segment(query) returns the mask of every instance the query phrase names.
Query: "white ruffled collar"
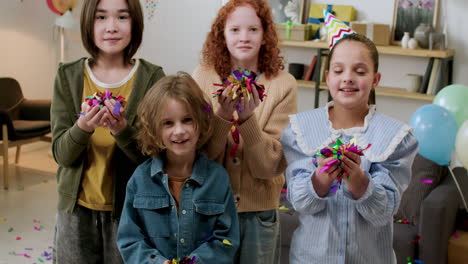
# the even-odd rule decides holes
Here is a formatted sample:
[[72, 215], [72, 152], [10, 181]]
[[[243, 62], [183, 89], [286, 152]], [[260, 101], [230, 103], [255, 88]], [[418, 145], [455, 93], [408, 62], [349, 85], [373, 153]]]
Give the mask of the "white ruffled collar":
[[331, 144], [343, 135], [355, 137], [357, 145], [362, 148], [366, 147], [369, 143], [373, 144], [371, 148], [366, 151], [366, 158], [372, 162], [380, 162], [385, 160], [392, 154], [403, 139], [411, 130], [411, 127], [401, 122], [385, 116], [385, 115], [377, 113], [375, 105], [371, 105], [368, 113], [365, 118], [363, 127], [356, 127], [345, 129], [334, 129], [329, 119], [328, 110], [333, 104], [333, 102], [328, 102], [324, 109], [317, 109], [290, 116], [291, 127], [295, 135], [296, 141], [301, 150], [307, 155], [313, 156], [321, 149]]
[[368, 113], [365, 117], [364, 122], [364, 126], [362, 127], [355, 127], [344, 129], [337, 129], [333, 128], [332, 122], [330, 120], [329, 114], [329, 110], [333, 105], [334, 107], [334, 102], [330, 101], [324, 107], [326, 115], [326, 119], [328, 124], [328, 128], [331, 132], [333, 134], [337, 134], [352, 135], [358, 133], [364, 133], [367, 129], [369, 124], [370, 118], [371, 120], [376, 110], [376, 106], [374, 105], [370, 105]]

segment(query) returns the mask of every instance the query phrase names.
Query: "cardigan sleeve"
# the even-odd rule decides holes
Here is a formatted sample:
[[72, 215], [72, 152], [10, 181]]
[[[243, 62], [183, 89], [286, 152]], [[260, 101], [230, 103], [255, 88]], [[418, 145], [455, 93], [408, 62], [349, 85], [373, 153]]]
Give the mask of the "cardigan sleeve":
[[[271, 112], [265, 112], [261, 114], [270, 116], [267, 122], [263, 128], [260, 127], [255, 114], [243, 123], [238, 126], [239, 131], [244, 142], [243, 155], [243, 162], [247, 163], [247, 168], [252, 172], [251, 175], [256, 178], [267, 179], [273, 175], [277, 175], [283, 173], [287, 166], [280, 140], [281, 135], [284, 129], [287, 125], [289, 121], [288, 116], [297, 112], [297, 90], [296, 81], [291, 75], [287, 74], [286, 76], [282, 76], [281, 79], [273, 80], [274, 85], [273, 89], [283, 89], [282, 95], [279, 100], [275, 101], [276, 105]], [[271, 100], [274, 98], [266, 98]]]
[[[117, 135], [114, 135], [114, 138], [118, 147], [124, 152], [126, 156], [136, 164], [139, 164], [149, 157], [142, 154], [135, 139], [135, 136], [137, 132], [136, 124], [127, 124], [127, 127]], [[166, 75], [161, 67], [157, 67], [156, 71], [152, 73], [147, 84], [145, 88], [144, 94], [146, 94], [157, 81]], [[139, 89], [144, 88], [135, 85], [133, 89]]]
[[[213, 128], [213, 132], [210, 140], [207, 146], [206, 153], [209, 158], [218, 162], [222, 164], [225, 155], [226, 149], [226, 145], [228, 141], [227, 136], [233, 124], [221, 118], [214, 114]], [[197, 83], [204, 92], [210, 99], [212, 105], [216, 105], [215, 99], [213, 99], [212, 95], [213, 83], [216, 82], [215, 77], [217, 74], [208, 68], [200, 65], [193, 72], [192, 76]]]
[[52, 150], [54, 158], [59, 165], [65, 167], [70, 167], [81, 161], [83, 153], [86, 149], [90, 136], [91, 138], [92, 133], [88, 133], [80, 129], [74, 120], [71, 116], [73, 112], [73, 105], [70, 99], [70, 87], [69, 82], [66, 78], [64, 72], [64, 67], [60, 64], [55, 80], [53, 97], [51, 107], [51, 125], [53, 138], [52, 143]]

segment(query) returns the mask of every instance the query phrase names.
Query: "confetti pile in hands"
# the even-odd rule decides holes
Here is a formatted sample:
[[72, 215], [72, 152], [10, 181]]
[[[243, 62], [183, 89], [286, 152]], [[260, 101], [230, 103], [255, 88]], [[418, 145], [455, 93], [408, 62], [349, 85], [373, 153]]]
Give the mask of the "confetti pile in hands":
[[233, 85], [232, 91], [230, 91], [229, 96], [232, 96], [232, 100], [235, 100], [237, 98], [247, 97], [249, 101], [252, 97], [252, 89], [256, 88], [261, 102], [266, 95], [264, 94], [265, 90], [264, 85], [257, 84], [255, 80], [257, 76], [255, 72], [239, 68], [239, 69], [234, 71], [228, 78], [224, 79], [222, 84], [215, 84], [213, 85], [222, 87], [213, 93], [213, 97], [220, 96], [223, 92], [228, 86]]
[[[316, 154], [324, 158], [333, 157], [334, 159], [327, 163], [319, 172], [320, 174], [328, 169], [333, 165], [339, 162], [342, 158], [342, 156], [345, 151], [352, 152], [360, 156], [364, 156], [363, 151], [367, 150], [372, 145], [370, 144], [365, 148], [362, 149], [357, 145], [355, 137], [348, 144], [344, 144], [341, 139], [338, 138], [337, 140], [331, 143], [331, 145], [324, 148], [317, 152]], [[341, 172], [337, 181], [341, 182], [342, 176]]]
[[192, 258], [186, 256], [182, 259], [173, 259], [171, 262], [171, 264], [195, 264], [196, 258], [195, 256]]
[[[125, 97], [124, 97], [120, 94], [116, 97], [111, 94], [113, 93], [106, 89], [105, 93], [101, 92], [96, 92], [93, 96], [89, 96], [85, 97], [85, 102], [90, 106], [100, 106], [102, 109], [105, 105], [105, 100], [107, 100], [114, 99], [116, 102], [115, 106], [113, 110], [113, 114], [118, 115], [120, 112], [120, 108], [126, 105]], [[83, 114], [85, 113], [80, 113]]]

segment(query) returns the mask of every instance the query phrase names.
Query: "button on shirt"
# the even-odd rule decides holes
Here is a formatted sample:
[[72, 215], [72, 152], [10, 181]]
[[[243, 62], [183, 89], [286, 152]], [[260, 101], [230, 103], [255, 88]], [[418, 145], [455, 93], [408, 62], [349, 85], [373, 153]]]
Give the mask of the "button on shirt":
[[[182, 258], [186, 256], [197, 256], [197, 264], [210, 263], [231, 263], [239, 244], [239, 229], [236, 208], [227, 173], [223, 167], [216, 163], [207, 159], [204, 155], [199, 155], [194, 164], [191, 177], [187, 179], [180, 193], [179, 213], [168, 187], [167, 174], [164, 174], [162, 160], [156, 158], [147, 160], [137, 168], [127, 186], [126, 198], [118, 232], [117, 242], [125, 263], [145, 263], [153, 254], [155, 263], [160, 263], [173, 258]], [[223, 243], [224, 239], [230, 240], [232, 246]]]

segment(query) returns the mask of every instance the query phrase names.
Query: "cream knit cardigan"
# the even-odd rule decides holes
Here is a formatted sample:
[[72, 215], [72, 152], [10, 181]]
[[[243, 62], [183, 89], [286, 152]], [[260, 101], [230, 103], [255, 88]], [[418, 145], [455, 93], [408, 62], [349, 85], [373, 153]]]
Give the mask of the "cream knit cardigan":
[[[241, 137], [239, 146], [234, 159], [229, 156], [230, 151], [234, 144], [230, 131], [232, 123], [215, 116], [214, 129], [213, 135], [208, 144], [208, 157], [222, 164], [229, 173], [232, 187], [237, 204], [238, 212], [248, 212], [269, 210], [278, 208], [281, 189], [285, 181], [284, 172], [287, 165], [279, 138], [289, 122], [288, 116], [297, 112], [297, 84], [295, 78], [287, 72], [281, 71], [276, 76], [269, 80], [262, 74], [256, 83], [264, 85], [266, 97], [255, 110], [254, 115], [243, 123], [238, 126]], [[215, 113], [220, 106], [216, 99], [211, 95], [217, 88], [212, 84], [221, 83], [221, 79], [214, 69], [206, 66], [198, 66], [193, 73], [193, 77], [211, 100], [211, 104]]]

